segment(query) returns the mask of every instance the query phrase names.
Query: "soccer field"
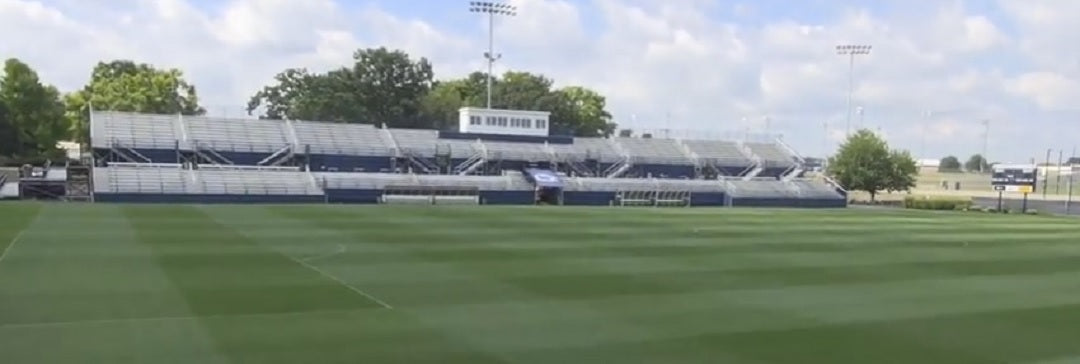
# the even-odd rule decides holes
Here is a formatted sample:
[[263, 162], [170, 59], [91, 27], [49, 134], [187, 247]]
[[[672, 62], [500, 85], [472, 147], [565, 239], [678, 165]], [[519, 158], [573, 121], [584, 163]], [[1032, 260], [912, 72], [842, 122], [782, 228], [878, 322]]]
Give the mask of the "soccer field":
[[0, 204], [0, 363], [684, 363], [1063, 363], [1080, 361], [1080, 226], [1076, 220], [1046, 217], [863, 210], [678, 209], [314, 206], [162, 206], [47, 204]]

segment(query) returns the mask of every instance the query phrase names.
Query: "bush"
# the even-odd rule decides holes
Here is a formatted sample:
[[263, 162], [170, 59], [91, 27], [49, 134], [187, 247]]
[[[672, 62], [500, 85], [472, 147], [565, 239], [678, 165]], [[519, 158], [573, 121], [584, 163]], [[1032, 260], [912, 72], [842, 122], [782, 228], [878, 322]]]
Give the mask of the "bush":
[[969, 200], [949, 199], [934, 199], [910, 197], [905, 197], [903, 204], [904, 207], [910, 209], [933, 210], [940, 210], [961, 211], [971, 209], [973, 203]]

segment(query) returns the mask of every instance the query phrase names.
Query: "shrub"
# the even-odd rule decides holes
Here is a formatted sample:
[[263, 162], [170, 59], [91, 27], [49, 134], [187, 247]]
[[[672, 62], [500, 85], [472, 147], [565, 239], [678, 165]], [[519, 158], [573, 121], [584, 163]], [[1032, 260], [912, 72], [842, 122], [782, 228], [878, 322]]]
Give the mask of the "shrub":
[[953, 199], [934, 199], [910, 197], [906, 197], [903, 204], [904, 207], [910, 209], [933, 210], [950, 210], [954, 211], [959, 210], [969, 210], [972, 206], [972, 202], [969, 200]]

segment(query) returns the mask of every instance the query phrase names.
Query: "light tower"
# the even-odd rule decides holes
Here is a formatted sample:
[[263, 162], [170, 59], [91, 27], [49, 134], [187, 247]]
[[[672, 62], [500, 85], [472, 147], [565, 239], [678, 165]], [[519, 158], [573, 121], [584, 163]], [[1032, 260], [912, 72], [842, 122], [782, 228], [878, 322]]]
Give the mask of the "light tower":
[[846, 132], [850, 136], [852, 112], [852, 100], [854, 85], [854, 62], [856, 55], [867, 55], [871, 52], [872, 45], [863, 45], [845, 44], [836, 46], [836, 51], [838, 55], [849, 57], [849, 77], [847, 103], [847, 123]]
[[488, 20], [488, 51], [483, 54], [488, 63], [488, 68], [486, 84], [486, 108], [490, 109], [492, 106], [492, 76], [494, 63], [501, 58], [501, 54], [494, 53], [494, 20], [496, 16], [502, 16], [513, 17], [517, 15], [517, 10], [516, 6], [511, 5], [498, 2], [490, 2], [486, 1], [480, 2], [470, 2], [469, 11], [475, 13], [487, 14]]

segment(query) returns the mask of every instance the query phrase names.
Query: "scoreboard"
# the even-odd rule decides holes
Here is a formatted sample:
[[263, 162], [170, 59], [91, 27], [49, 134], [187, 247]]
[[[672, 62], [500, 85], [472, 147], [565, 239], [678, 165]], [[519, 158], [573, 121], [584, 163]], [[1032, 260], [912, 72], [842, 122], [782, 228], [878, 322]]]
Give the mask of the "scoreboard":
[[995, 191], [1004, 192], [1017, 192], [1026, 194], [1035, 192], [1038, 173], [1036, 165], [994, 165], [991, 179], [991, 183]]

